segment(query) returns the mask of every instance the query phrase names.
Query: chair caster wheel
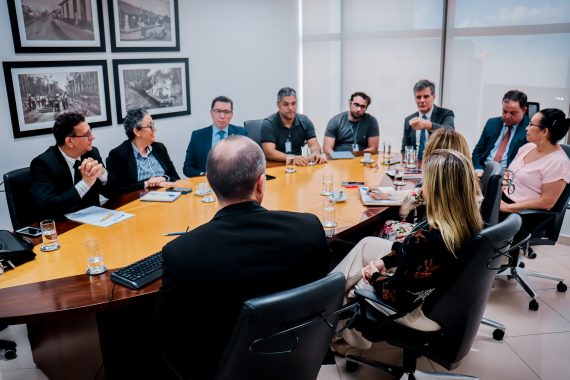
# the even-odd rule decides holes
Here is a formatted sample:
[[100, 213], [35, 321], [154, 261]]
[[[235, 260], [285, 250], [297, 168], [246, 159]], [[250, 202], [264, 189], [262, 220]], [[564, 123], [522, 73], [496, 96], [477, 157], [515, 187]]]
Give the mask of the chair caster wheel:
[[16, 358], [17, 356], [16, 349], [8, 349], [4, 350], [4, 358], [7, 360], [12, 360]]
[[493, 332], [493, 339], [498, 340], [496, 341], [501, 341], [504, 337], [505, 333], [506, 332], [500, 329], [495, 329]]
[[567, 290], [567, 285], [561, 281], [557, 284], [557, 290], [560, 292], [566, 292]]
[[359, 368], [359, 364], [355, 362], [350, 361], [346, 361], [346, 371], [352, 373], [350, 372], [354, 372]]
[[534, 299], [529, 302], [529, 309], [533, 311], [537, 311], [539, 309], [539, 305], [537, 301]]
[[521, 268], [525, 268], [525, 266], [526, 266], [524, 262], [520, 262], [518, 266]]
[[538, 256], [537, 255], [533, 250], [534, 249], [530, 248], [529, 249], [527, 253], [527, 255], [530, 259], [534, 259]]

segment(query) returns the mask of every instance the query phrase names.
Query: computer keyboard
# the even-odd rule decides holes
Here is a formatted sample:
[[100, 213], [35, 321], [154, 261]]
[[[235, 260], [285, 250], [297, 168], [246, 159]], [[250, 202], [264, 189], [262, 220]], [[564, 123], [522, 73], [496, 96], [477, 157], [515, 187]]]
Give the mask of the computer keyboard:
[[162, 268], [163, 256], [161, 251], [133, 263], [110, 274], [112, 281], [132, 289], [138, 289], [161, 277], [162, 275]]

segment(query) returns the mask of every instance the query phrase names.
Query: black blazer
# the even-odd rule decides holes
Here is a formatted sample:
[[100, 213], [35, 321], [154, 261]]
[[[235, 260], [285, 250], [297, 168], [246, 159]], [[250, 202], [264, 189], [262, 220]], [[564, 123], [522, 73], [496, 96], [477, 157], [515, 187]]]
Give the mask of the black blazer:
[[[144, 189], [144, 180], [138, 181], [137, 166], [136, 160], [133, 151], [132, 145], [130, 140], [126, 140], [117, 147], [111, 150], [107, 159], [107, 168], [109, 172], [109, 186], [113, 194], [122, 194], [141, 189]], [[152, 149], [152, 153], [164, 170], [170, 181], [176, 181], [180, 178], [169, 156], [166, 148], [164, 144], [157, 142], [151, 143]]]
[[[494, 118], [490, 118], [486, 123], [479, 140], [472, 153], [472, 158], [474, 169], [484, 169], [486, 159], [493, 148], [501, 132], [504, 123], [501, 117], [496, 117]], [[525, 115], [517, 127], [515, 134], [511, 140], [508, 148], [507, 161], [507, 167], [508, 167], [518, 152], [519, 148], [523, 145], [527, 143], [526, 136], [526, 129], [529, 123], [529, 118]]]
[[[429, 134], [440, 128], [454, 129], [454, 114], [452, 110], [439, 107], [434, 104], [430, 120], [432, 123], [432, 129]], [[404, 152], [405, 146], [416, 146], [416, 131], [409, 125], [409, 121], [413, 118], [419, 116], [419, 112], [415, 112], [405, 118], [404, 125], [404, 130], [401, 149], [401, 152]]]
[[[31, 194], [37, 208], [39, 217], [43, 219], [48, 218], [57, 218], [67, 213], [73, 212], [93, 205], [100, 206], [99, 198], [99, 194], [109, 196], [106, 185], [105, 187], [98, 179], [82, 199], [75, 188], [72, 176], [66, 161], [57, 146], [51, 146], [43, 153], [33, 159], [30, 165], [30, 172], [32, 180]], [[80, 157], [81, 161], [90, 157], [103, 164], [103, 162], [97, 148], [93, 147], [91, 151]]]
[[254, 297], [288, 289], [308, 283], [325, 276], [328, 270], [329, 252], [321, 223], [315, 215], [281, 211], [269, 211], [255, 202], [244, 202], [228, 206], [218, 211], [212, 220], [167, 244], [164, 248], [163, 283], [159, 292], [157, 313], [158, 319], [157, 332], [168, 357], [187, 378], [207, 379], [212, 377], [231, 333], [243, 301]]

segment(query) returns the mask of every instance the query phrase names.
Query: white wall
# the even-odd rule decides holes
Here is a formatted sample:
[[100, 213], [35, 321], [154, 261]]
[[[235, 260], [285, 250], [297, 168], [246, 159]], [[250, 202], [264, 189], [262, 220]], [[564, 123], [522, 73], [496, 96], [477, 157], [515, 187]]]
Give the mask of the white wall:
[[[226, 95], [233, 99], [235, 112], [232, 123], [242, 125], [245, 120], [264, 117], [276, 111], [275, 100], [278, 89], [284, 86], [298, 87], [298, 10], [296, 1], [270, 0], [215, 0], [209, 1], [179, 0], [180, 52], [150, 53], [110, 53], [110, 46], [107, 2], [103, 0], [104, 23], [107, 49], [107, 53], [31, 54], [15, 54], [6, 2], [0, 2], [0, 57], [2, 61], [54, 61], [106, 59], [108, 63], [111, 108], [113, 116], [113, 125], [94, 129], [96, 137], [95, 143], [104, 159], [110, 150], [126, 138], [121, 125], [117, 124], [111, 59], [160, 58], [189, 57], [190, 81], [191, 115], [157, 120], [158, 139], [165, 143], [180, 175], [188, 141], [192, 131], [210, 124], [209, 108], [211, 100], [218, 95]], [[0, 79], [0, 173], [27, 166], [33, 158], [55, 142], [52, 135], [14, 139], [7, 99], [5, 79], [3, 74]], [[0, 195], [0, 229], [11, 229], [5, 196]]]

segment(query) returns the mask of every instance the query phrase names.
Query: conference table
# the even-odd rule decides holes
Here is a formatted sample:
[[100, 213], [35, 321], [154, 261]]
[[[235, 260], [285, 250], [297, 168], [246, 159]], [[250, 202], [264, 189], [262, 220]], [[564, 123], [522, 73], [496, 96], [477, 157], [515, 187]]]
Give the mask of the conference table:
[[[104, 206], [133, 214], [131, 218], [105, 228], [66, 221], [57, 221], [60, 248], [52, 252], [42, 252], [38, 244], [34, 249], [36, 259], [0, 275], [0, 321], [9, 324], [27, 323], [34, 360], [50, 379], [116, 378], [123, 376], [125, 368], [142, 359], [135, 351], [141, 351], [140, 342], [131, 342], [134, 336], [146, 334], [138, 328], [148, 328], [157, 292], [162, 282], [158, 280], [139, 290], [132, 290], [110, 281], [111, 272], [161, 250], [163, 246], [176, 237], [163, 235], [170, 232], [191, 230], [211, 219], [218, 210], [218, 202], [204, 203], [201, 197], [193, 193], [182, 195], [174, 203], [139, 201], [145, 191], [123, 195], [122, 200], [110, 202]], [[324, 198], [321, 194], [323, 173], [333, 173], [333, 189], [341, 189], [341, 181], [363, 181], [368, 186], [391, 186], [391, 179], [383, 174], [387, 167], [379, 165], [365, 165], [356, 157], [308, 167], [297, 167], [295, 173], [286, 173], [284, 166], [268, 166], [266, 173], [276, 178], [267, 181], [266, 192], [262, 205], [269, 210], [283, 210], [314, 213], [322, 220]], [[325, 230], [330, 241], [359, 238], [359, 233], [368, 226], [376, 225], [387, 218], [398, 216], [393, 207], [366, 207], [361, 204], [358, 188], [343, 188], [348, 200], [336, 204], [337, 228]], [[94, 239], [100, 241], [104, 262], [109, 271], [99, 276], [89, 276], [85, 273], [87, 262], [85, 242]], [[206, 180], [203, 176], [178, 181], [177, 186], [196, 188], [197, 184]], [[129, 345], [138, 346], [129, 356], [125, 352]], [[409, 181], [408, 187], [415, 187], [416, 181]]]

